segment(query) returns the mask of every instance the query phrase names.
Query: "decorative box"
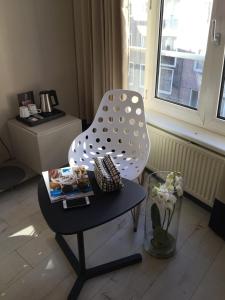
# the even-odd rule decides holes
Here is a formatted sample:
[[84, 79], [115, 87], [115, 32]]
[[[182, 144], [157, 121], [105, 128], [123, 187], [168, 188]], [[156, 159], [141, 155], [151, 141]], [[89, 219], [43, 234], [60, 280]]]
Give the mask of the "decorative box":
[[110, 155], [106, 155], [103, 159], [101, 158], [94, 158], [95, 164], [94, 171], [96, 180], [101, 190], [108, 192], [114, 191], [119, 189], [124, 186], [123, 185], [121, 180], [120, 173]]

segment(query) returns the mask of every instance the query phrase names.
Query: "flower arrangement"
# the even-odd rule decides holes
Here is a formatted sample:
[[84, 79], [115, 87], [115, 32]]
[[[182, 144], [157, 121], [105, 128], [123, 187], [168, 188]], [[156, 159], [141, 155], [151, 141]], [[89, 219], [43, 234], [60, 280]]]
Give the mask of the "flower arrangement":
[[174, 249], [175, 239], [169, 232], [169, 230], [175, 211], [178, 198], [182, 197], [183, 193], [183, 180], [181, 174], [178, 172], [170, 172], [167, 176], [165, 182], [157, 185], [152, 188], [151, 193], [151, 199], [153, 203], [151, 207], [151, 215], [153, 234], [153, 238], [151, 241], [152, 247], [155, 248], [163, 253], [171, 253], [172, 249]]

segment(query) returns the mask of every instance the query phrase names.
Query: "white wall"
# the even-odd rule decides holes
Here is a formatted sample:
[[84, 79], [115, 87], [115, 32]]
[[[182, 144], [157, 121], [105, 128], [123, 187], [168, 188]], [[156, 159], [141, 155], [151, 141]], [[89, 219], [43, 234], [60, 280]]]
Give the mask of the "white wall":
[[[18, 111], [17, 93], [33, 90], [37, 99], [38, 91], [45, 89], [56, 89], [60, 104], [59, 108], [71, 114], [77, 115], [78, 107], [76, 89], [75, 56], [74, 47], [73, 20], [73, 13], [72, 0], [1, 0], [0, 3], [0, 136], [9, 144], [7, 125], [7, 120], [17, 115]], [[7, 158], [7, 153], [0, 144], [0, 163]], [[40, 101], [36, 101], [38, 105]]]

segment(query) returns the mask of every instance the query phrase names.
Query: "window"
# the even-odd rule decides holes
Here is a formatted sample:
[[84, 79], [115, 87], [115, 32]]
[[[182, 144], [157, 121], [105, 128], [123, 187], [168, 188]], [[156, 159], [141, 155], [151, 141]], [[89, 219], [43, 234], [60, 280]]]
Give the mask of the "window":
[[160, 65], [163, 66], [176, 67], [176, 57], [164, 56], [163, 54], [161, 57]]
[[145, 67], [145, 73], [147, 77], [145, 89], [147, 90], [148, 102], [146, 99], [146, 107], [168, 115], [175, 118], [225, 135], [225, 83], [224, 58], [225, 40], [221, 37], [225, 36], [225, 28], [223, 25], [225, 18], [225, 0], [219, 0], [151, 0], [151, 8], [149, 11], [148, 28], [148, 41], [146, 54], [148, 63]]
[[129, 41], [129, 45], [132, 46], [133, 46], [133, 37], [131, 32], [130, 34]]
[[128, 8], [129, 14], [128, 18], [129, 26], [129, 37], [130, 35], [128, 46], [129, 55], [128, 53], [129, 64], [128, 83], [128, 88], [132, 89], [137, 91], [143, 95], [144, 93], [144, 88], [145, 66], [146, 49], [147, 25], [147, 16], [148, 0], [128, 0], [129, 6], [129, 10]]
[[140, 38], [140, 47], [145, 48], [146, 46], [146, 39], [145, 35], [142, 35], [141, 33]]
[[190, 95], [190, 99], [189, 106], [196, 108], [197, 107], [198, 97], [198, 91], [193, 90], [191, 89]]
[[[210, 21], [209, 16], [211, 4], [212, 0], [205, 1], [199, 0], [200, 4], [202, 25], [199, 27], [199, 15], [198, 11], [194, 12], [193, 8], [187, 0], [166, 0], [162, 2], [161, 10], [162, 12], [162, 18], [160, 26], [160, 32], [163, 39], [159, 39], [159, 43], [160, 53], [158, 59], [159, 60], [157, 72], [157, 84], [156, 97], [163, 100], [169, 100], [175, 103], [194, 108], [197, 106], [191, 106], [189, 100], [190, 90], [195, 89], [199, 92], [201, 85], [201, 76], [198, 76], [194, 70], [196, 56], [201, 58], [201, 61], [204, 66], [204, 61]], [[160, 90], [162, 76], [159, 76], [160, 70], [160, 65], [164, 64], [165, 58], [173, 59], [177, 58], [176, 67], [174, 71], [176, 74], [172, 88], [173, 89], [168, 95], [173, 95], [172, 99], [160, 95], [161, 89]]]
[[140, 78], [139, 76], [140, 84], [139, 82], [140, 87], [144, 87], [144, 80], [145, 66], [144, 64], [140, 64]]
[[160, 70], [160, 80], [159, 93], [169, 95], [171, 95], [172, 91], [172, 87], [173, 81], [174, 70], [172, 69], [161, 67]]
[[131, 60], [129, 63], [129, 77], [128, 75], [129, 84], [130, 86], [134, 85], [134, 64]]
[[194, 70], [195, 72], [199, 72], [202, 73], [203, 69], [204, 62], [200, 60], [196, 60], [194, 63]]

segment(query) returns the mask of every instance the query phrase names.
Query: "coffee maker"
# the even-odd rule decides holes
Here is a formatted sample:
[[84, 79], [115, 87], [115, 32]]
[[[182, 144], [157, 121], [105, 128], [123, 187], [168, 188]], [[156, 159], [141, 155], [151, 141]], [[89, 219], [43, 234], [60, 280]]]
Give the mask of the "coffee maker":
[[43, 91], [40, 91], [39, 96], [40, 94], [40, 108], [42, 112], [42, 113], [47, 114], [45, 113], [49, 114], [53, 112], [55, 106], [57, 106], [59, 104], [57, 96], [55, 90], [47, 90]]

